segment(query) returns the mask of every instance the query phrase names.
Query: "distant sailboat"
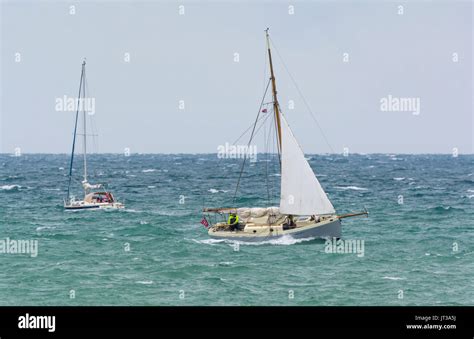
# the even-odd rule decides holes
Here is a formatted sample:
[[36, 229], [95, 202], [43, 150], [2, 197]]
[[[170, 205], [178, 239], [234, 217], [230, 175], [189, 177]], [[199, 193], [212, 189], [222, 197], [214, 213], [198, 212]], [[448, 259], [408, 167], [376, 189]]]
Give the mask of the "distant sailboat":
[[[308, 163], [300, 146], [295, 138], [285, 117], [281, 112], [278, 102], [268, 30], [267, 28], [266, 35], [272, 90], [274, 119], [276, 127], [277, 147], [280, 157], [281, 182], [280, 201], [280, 207], [256, 208], [204, 208], [203, 213], [217, 213], [223, 215], [229, 215], [229, 221], [216, 223], [209, 228], [208, 233], [211, 238], [245, 241], [260, 241], [286, 235], [290, 235], [295, 238], [310, 238], [317, 237], [324, 238], [341, 237], [341, 219], [361, 215], [368, 215], [367, 211], [343, 215], [337, 215], [333, 206]], [[202, 224], [208, 224], [207, 219], [203, 219]]]
[[[115, 199], [111, 192], [104, 190], [98, 190], [103, 186], [100, 184], [89, 184], [87, 176], [87, 130], [86, 117], [85, 98], [86, 74], [85, 69], [86, 63], [84, 60], [82, 67], [76, 113], [71, 157], [70, 162], [68, 186], [66, 199], [64, 201], [64, 208], [67, 210], [102, 209], [116, 209], [125, 208], [122, 203], [115, 201]], [[72, 170], [73, 170], [74, 156], [78, 124], [81, 107], [83, 112], [83, 157], [84, 169], [82, 185], [84, 192], [84, 200], [76, 200], [71, 194]]]

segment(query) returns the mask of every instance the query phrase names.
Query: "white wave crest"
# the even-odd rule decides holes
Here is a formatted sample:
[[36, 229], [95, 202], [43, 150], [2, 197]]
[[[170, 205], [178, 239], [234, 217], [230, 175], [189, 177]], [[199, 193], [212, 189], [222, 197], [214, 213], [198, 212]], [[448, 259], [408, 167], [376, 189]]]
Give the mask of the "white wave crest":
[[214, 245], [221, 243], [227, 244], [233, 246], [237, 244], [240, 245], [250, 245], [254, 246], [265, 245], [276, 245], [283, 246], [292, 245], [304, 242], [311, 241], [317, 238], [312, 237], [306, 238], [297, 238], [299, 239], [294, 238], [290, 235], [284, 235], [284, 236], [266, 240], [255, 242], [249, 242], [237, 240], [225, 239], [215, 239], [211, 238], [202, 240], [192, 239], [191, 240], [199, 244]]
[[343, 190], [353, 190], [362, 191], [366, 191], [369, 189], [356, 186], [338, 186], [336, 187], [335, 188]]
[[406, 280], [406, 278], [400, 277], [384, 276], [383, 279], [394, 280]]
[[17, 185], [5, 185], [0, 187], [0, 190], [10, 190], [19, 189], [23, 186]]
[[153, 284], [153, 281], [149, 280], [144, 280], [146, 281], [137, 281], [134, 283], [146, 285], [150, 285]]

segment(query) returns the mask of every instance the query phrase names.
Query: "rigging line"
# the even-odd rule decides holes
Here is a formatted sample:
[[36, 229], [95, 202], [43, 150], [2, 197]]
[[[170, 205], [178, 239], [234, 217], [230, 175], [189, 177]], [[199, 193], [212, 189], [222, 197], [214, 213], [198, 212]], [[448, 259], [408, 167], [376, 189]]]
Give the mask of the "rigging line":
[[[97, 129], [94, 122], [93, 115], [88, 113], [89, 117], [90, 126], [92, 131], [92, 138], [93, 152], [98, 153], [99, 153], [98, 146], [98, 136]], [[86, 86], [85, 88], [89, 88], [88, 80], [87, 77], [85, 78]], [[87, 98], [87, 94], [85, 91], [85, 95], [86, 99], [84, 100], [92, 100], [92, 98]], [[95, 106], [94, 108], [94, 115], [95, 113]]]
[[265, 177], [267, 193], [267, 205], [269, 205], [270, 199], [269, 187], [268, 172], [268, 150], [267, 135], [266, 126], [264, 126], [264, 142], [265, 162]]
[[260, 130], [265, 124], [266, 120], [268, 120], [268, 119], [270, 115], [267, 115], [260, 125], [255, 131], [254, 135], [257, 135]]
[[[272, 150], [273, 154], [277, 154], [276, 160], [273, 165], [273, 170], [275, 173], [280, 172], [281, 174], [281, 166], [280, 149], [278, 145], [279, 143], [276, 127], [277, 126], [273, 125], [272, 126], [275, 130], [273, 134], [272, 133], [273, 141], [271, 144], [273, 149]], [[277, 175], [273, 176], [272, 187], [272, 199], [275, 199], [277, 188], [276, 190]]]
[[[265, 46], [265, 50], [263, 54], [264, 56], [264, 68], [263, 75], [264, 75], [263, 79], [266, 79], [267, 77], [267, 57], [266, 53], [267, 54], [266, 48]], [[265, 87], [265, 81], [263, 81], [263, 90]], [[271, 80], [270, 78], [269, 81]]]
[[[256, 126], [262, 109], [263, 103], [265, 99], [270, 82], [270, 79], [269, 79], [263, 96], [260, 104], [256, 119], [253, 128], [247, 147], [248, 150], [251, 142], [254, 136]], [[235, 202], [236, 196], [239, 188], [241, 179], [246, 161], [247, 157], [245, 153], [244, 156], [242, 163], [241, 169], [240, 171], [238, 180], [234, 194], [233, 201], [234, 204]]]
[[272, 155], [274, 151], [273, 145], [273, 141], [272, 136], [274, 136], [273, 132], [274, 122], [274, 114], [270, 114], [272, 118], [269, 124], [269, 128], [268, 133], [264, 139], [266, 155], [266, 163], [265, 168], [266, 172], [267, 198], [267, 203], [269, 206], [273, 196], [273, 182], [270, 178], [269, 173], [270, 168], [271, 170]]
[[[275, 133], [273, 134], [274, 140], [272, 144], [273, 148], [273, 152], [278, 154], [278, 161], [274, 166], [274, 171], [277, 172], [280, 170], [280, 176], [282, 168], [281, 165], [281, 160], [280, 149], [278, 146], [279, 141], [278, 138], [276, 131], [277, 125], [272, 125], [275, 129]], [[272, 188], [273, 196], [273, 200], [277, 194], [276, 183], [278, 180], [278, 176], [276, 175], [273, 177], [275, 178], [272, 183], [273, 184]]]
[[[268, 175], [268, 171], [269, 163], [267, 162], [271, 161], [271, 159], [269, 160], [269, 155], [273, 150], [274, 149], [270, 150], [270, 148], [272, 144], [270, 140], [272, 135], [273, 135], [273, 124], [271, 123], [270, 125], [269, 132], [265, 139], [266, 146], [266, 174], [267, 192], [268, 204], [269, 206], [273, 196], [273, 191], [272, 180], [271, 182]], [[273, 113], [272, 116], [274, 118]]]
[[[259, 121], [263, 120], [261, 124], [260, 124], [258, 128], [254, 129], [253, 134], [254, 136], [258, 134], [258, 133], [261, 129], [263, 127], [266, 125], [266, 122], [271, 115], [269, 114], [262, 118], [258, 119], [258, 121]], [[233, 198], [233, 204], [235, 201], [236, 193]], [[248, 145], [247, 146], [247, 150], [249, 146], [252, 139], [251, 138]], [[239, 177], [239, 181], [242, 174], [242, 171]], [[244, 158], [246, 155], [247, 154], [244, 154]], [[243, 171], [243, 167], [241, 170]], [[245, 161], [245, 158], [244, 159]]]
[[79, 89], [77, 104], [77, 110], [76, 112], [75, 123], [73, 141], [72, 148], [70, 164], [69, 174], [69, 178], [67, 194], [67, 201], [69, 201], [70, 195], [70, 189], [72, 177], [72, 172], [74, 155], [75, 147], [76, 135], [78, 122], [79, 110], [79, 102], [81, 94], [82, 86], [84, 71], [84, 64], [83, 64], [81, 72], [80, 84]]
[[[254, 123], [248, 127], [236, 140], [233, 144], [234, 146], [251, 128], [256, 124]], [[264, 93], [264, 97], [265, 97], [268, 90], [268, 89], [271, 79], [269, 79], [266, 86]], [[264, 117], [260, 118], [263, 119], [264, 119]], [[263, 105], [261, 105], [260, 110], [262, 106]]]
[[[84, 116], [85, 122], [87, 125], [87, 120], [89, 120], [89, 126], [90, 124], [92, 134], [96, 134], [95, 133], [92, 127], [92, 121], [89, 114], [88, 107], [86, 107], [86, 102], [90, 99], [87, 97], [89, 90], [89, 85], [87, 79], [87, 77], [85, 77], [84, 82], [84, 90], [83, 107], [85, 113]], [[92, 146], [94, 146], [94, 137], [92, 137]]]
[[[254, 123], [252, 123], [238, 138], [234, 141], [232, 145], [234, 145], [254, 126]], [[262, 116], [263, 117], [259, 118], [259, 121], [264, 120], [268, 119], [266, 118], [268, 117]]]
[[274, 41], [270, 38], [272, 45], [277, 53], [278, 56], [295, 87], [312, 118], [315, 123], [320, 131], [322, 136], [332, 153], [336, 153], [335, 152], [328, 140], [322, 128], [316, 118], [310, 107], [298, 86], [296, 82], [285, 63], [278, 50], [273, 42]]

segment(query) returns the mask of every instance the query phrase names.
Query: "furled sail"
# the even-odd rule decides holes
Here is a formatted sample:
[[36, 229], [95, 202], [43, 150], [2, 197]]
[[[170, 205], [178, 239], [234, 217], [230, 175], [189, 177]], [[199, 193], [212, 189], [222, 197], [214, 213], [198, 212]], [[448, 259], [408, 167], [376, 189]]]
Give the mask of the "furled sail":
[[281, 190], [280, 213], [296, 215], [314, 215], [335, 213], [334, 208], [320, 184], [306, 159], [302, 150], [295, 138], [284, 116], [280, 113], [281, 125]]
[[90, 184], [89, 182], [85, 181], [83, 181], [82, 184], [83, 184], [83, 188], [86, 190], [95, 189], [101, 188], [103, 186], [100, 184]]

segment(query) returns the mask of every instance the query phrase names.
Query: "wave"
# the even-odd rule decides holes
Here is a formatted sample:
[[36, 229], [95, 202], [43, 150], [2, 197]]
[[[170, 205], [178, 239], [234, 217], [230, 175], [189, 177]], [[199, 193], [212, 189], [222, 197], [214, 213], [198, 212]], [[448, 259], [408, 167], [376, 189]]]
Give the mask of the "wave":
[[474, 181], [470, 179], [465, 179], [457, 181], [460, 183], [464, 183], [469, 184], [471, 185], [474, 184]]
[[211, 239], [213, 238], [203, 240], [191, 239], [193, 241], [200, 244], [215, 245], [221, 243], [232, 245], [238, 244], [239, 245], [249, 245], [253, 246], [268, 245], [287, 246], [315, 240], [318, 239], [314, 237], [304, 238], [297, 238], [299, 239], [294, 238], [290, 235], [284, 235], [284, 236], [273, 239], [266, 240], [257, 242], [250, 242], [242, 241], [227, 239]]
[[335, 188], [343, 190], [353, 190], [362, 191], [366, 191], [369, 189], [365, 188], [364, 188], [356, 186], [336, 186]]
[[15, 181], [22, 178], [19, 177], [21, 176], [13, 175], [9, 175], [8, 177], [0, 179], [0, 181], [11, 182], [11, 181]]
[[213, 194], [221, 192], [223, 193], [227, 193], [229, 191], [227, 190], [219, 190], [212, 188], [207, 191]]
[[144, 213], [144, 211], [140, 211], [132, 209], [126, 208], [122, 210], [120, 210], [121, 212], [134, 213]]
[[40, 226], [36, 228], [36, 231], [38, 231], [50, 229], [54, 229], [57, 227], [53, 226]]
[[406, 280], [406, 278], [400, 277], [385, 276], [381, 278], [384, 278], [382, 279], [395, 280]]
[[11, 191], [17, 191], [21, 189], [22, 187], [22, 186], [14, 184], [15, 185], [6, 185], [0, 186], [0, 190]]
[[443, 214], [455, 212], [463, 212], [465, 211], [461, 208], [458, 208], [450, 206], [445, 207], [443, 206], [437, 206], [435, 207], [429, 208], [428, 211], [430, 211], [434, 212], [438, 214]]
[[159, 210], [155, 210], [153, 211], [149, 211], [149, 213], [162, 216], [177, 217], [190, 216], [195, 215], [196, 212], [195, 211], [187, 210], [173, 210], [165, 211]]
[[394, 177], [396, 178], [392, 178], [397, 181], [401, 181], [405, 179], [404, 177]]
[[137, 281], [134, 283], [146, 285], [150, 285], [154, 283], [153, 282], [152, 280], [147, 280], [143, 281]]
[[141, 171], [144, 173], [154, 172], [157, 170], [155, 169], [145, 169]]

